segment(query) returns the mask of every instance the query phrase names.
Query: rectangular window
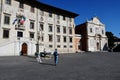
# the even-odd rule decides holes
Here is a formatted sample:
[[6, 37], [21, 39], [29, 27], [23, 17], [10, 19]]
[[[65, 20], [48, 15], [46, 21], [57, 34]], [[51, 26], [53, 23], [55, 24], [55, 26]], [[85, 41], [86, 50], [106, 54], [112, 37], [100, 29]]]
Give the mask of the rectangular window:
[[52, 12], [49, 12], [49, 17], [52, 17]]
[[62, 46], [58, 45], [57, 44], [57, 48], [60, 48]]
[[63, 40], [63, 42], [66, 42], [66, 37], [64, 35]]
[[43, 31], [44, 29], [44, 28], [43, 25], [44, 27], [43, 23], [40, 23], [40, 31]]
[[57, 42], [60, 42], [60, 35], [57, 35]]
[[53, 40], [53, 36], [51, 35], [49, 35], [49, 42], [52, 42]]
[[72, 22], [72, 18], [69, 18], [69, 21]]
[[69, 42], [72, 43], [72, 37], [69, 37]]
[[63, 27], [63, 33], [66, 34], [66, 27]]
[[32, 32], [30, 32], [30, 38], [34, 38], [34, 33]]
[[71, 46], [70, 44], [70, 48], [73, 48], [72, 44]]
[[3, 38], [9, 38], [9, 30], [5, 29], [3, 31]]
[[60, 19], [60, 15], [58, 14], [57, 16], [57, 20], [59, 20]]
[[57, 33], [60, 33], [60, 26], [57, 26]]
[[24, 9], [24, 5], [23, 2], [20, 2], [19, 4], [19, 8], [20, 8]]
[[31, 20], [30, 23], [30, 29], [34, 29], [34, 21]]
[[4, 24], [5, 24], [9, 25], [10, 23], [10, 16], [9, 15], [5, 15], [4, 18]]
[[63, 20], [66, 20], [66, 18], [67, 17], [63, 16]]
[[65, 46], [64, 44], [64, 48], [67, 48], [66, 44]]
[[69, 30], [69, 34], [72, 34], [72, 28], [70, 26]]
[[92, 28], [90, 28], [90, 32], [92, 33]]
[[49, 32], [52, 32], [52, 25], [49, 25]]
[[31, 6], [31, 10], [30, 10], [33, 14], [35, 12], [35, 8]]
[[11, 5], [11, 0], [6, 0], [5, 2], [6, 4]]
[[53, 46], [54, 45], [49, 45], [49, 48], [52, 48]]
[[17, 37], [23, 37], [23, 32], [18, 31], [17, 33]]
[[102, 30], [102, 34], [104, 34], [104, 30]]
[[43, 16], [44, 16], [44, 11], [42, 10], [40, 10], [40, 15]]

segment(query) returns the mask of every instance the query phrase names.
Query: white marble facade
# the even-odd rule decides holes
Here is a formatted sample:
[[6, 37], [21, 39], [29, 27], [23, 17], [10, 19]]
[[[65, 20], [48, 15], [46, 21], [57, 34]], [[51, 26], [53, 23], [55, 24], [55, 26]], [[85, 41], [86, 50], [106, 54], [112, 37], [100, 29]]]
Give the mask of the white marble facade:
[[98, 17], [93, 17], [92, 20], [88, 21], [87, 22], [87, 39], [88, 37], [87, 42], [88, 44], [87, 51], [106, 51], [107, 49], [108, 40], [106, 36], [106, 34], [105, 25], [99, 21], [101, 20], [98, 19]]
[[[47, 6], [47, 8], [45, 7], [45, 9], [37, 6], [37, 8], [34, 4], [34, 8], [31, 4], [29, 0], [24, 3], [25, 2], [18, 2], [22, 0], [0, 0], [0, 56], [16, 56], [20, 55], [23, 50], [25, 56], [26, 55], [34, 55], [34, 54], [36, 51], [36, 44], [39, 43], [39, 49], [41, 52], [45, 49], [44, 48], [47, 50], [52, 51], [56, 48], [57, 48], [59, 53], [68, 53], [75, 52], [74, 47], [74, 25], [75, 27], [74, 18], [79, 15], [74, 13], [57, 8], [42, 4], [43, 5], [41, 6]], [[49, 9], [50, 7], [50, 10], [55, 8], [55, 10], [62, 12], [62, 13], [59, 13], [59, 14], [54, 11], [55, 12], [50, 11], [49, 13]], [[38, 2], [34, 0], [30, 0], [40, 5], [41, 5], [41, 3]], [[64, 15], [63, 13], [69, 14], [70, 13], [72, 15]], [[39, 41], [38, 39], [39, 37]]]

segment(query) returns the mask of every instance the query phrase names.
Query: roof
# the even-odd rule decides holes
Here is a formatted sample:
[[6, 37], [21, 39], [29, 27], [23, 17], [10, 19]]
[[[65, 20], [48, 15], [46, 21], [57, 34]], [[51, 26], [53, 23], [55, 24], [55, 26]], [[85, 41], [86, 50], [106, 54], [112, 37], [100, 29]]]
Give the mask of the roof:
[[18, 1], [27, 2], [25, 3], [30, 3], [31, 5], [32, 6], [45, 10], [49, 12], [51, 11], [51, 12], [59, 14], [59, 15], [63, 15], [71, 17], [77, 17], [79, 14], [72, 12], [62, 9], [49, 5], [38, 1], [39, 0], [16, 0]]

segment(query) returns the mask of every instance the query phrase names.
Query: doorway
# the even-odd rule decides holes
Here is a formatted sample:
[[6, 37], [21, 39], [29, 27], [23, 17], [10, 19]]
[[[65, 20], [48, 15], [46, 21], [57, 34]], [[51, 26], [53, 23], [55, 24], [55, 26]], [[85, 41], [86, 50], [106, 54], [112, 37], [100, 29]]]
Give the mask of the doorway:
[[97, 44], [97, 50], [101, 49], [100, 48], [100, 46], [98, 42]]
[[22, 55], [26, 56], [27, 54], [27, 44], [25, 43], [22, 44], [22, 48], [21, 55]]

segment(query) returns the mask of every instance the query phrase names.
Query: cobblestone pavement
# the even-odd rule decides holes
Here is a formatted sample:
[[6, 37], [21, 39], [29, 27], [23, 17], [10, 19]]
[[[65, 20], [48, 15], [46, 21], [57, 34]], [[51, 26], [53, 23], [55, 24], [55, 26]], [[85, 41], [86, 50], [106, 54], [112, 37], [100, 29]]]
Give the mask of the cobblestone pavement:
[[89, 53], [82, 53], [66, 54], [62, 55], [64, 54], [59, 55], [59, 64], [56, 66], [54, 66], [54, 63], [53, 58], [49, 59], [43, 59], [43, 63], [41, 64], [37, 63], [35, 58], [31, 57], [22, 56], [12, 57], [0, 57], [0, 80], [120, 80], [120, 53], [106, 53], [108, 52], [102, 53], [93, 53], [87, 52]]

